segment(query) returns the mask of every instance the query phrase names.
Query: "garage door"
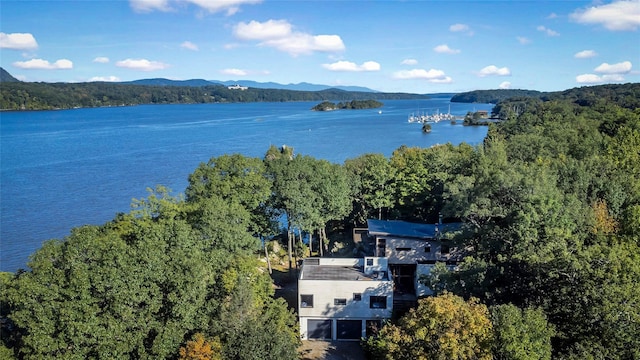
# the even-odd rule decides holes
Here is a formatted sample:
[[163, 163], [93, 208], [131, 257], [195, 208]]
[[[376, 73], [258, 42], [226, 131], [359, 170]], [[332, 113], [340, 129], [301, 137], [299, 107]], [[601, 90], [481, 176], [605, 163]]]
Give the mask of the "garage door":
[[332, 324], [332, 320], [308, 320], [307, 325], [308, 339], [331, 339]]
[[359, 340], [362, 336], [362, 320], [337, 320], [337, 339], [346, 340]]

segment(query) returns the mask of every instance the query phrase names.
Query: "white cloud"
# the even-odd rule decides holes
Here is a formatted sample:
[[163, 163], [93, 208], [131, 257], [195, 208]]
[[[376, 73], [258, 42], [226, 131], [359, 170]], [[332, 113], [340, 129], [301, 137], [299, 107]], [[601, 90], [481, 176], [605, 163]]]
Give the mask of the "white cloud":
[[544, 32], [547, 36], [551, 36], [553, 37], [561, 35], [557, 32], [544, 26], [541, 25], [536, 28], [536, 29], [541, 32]]
[[401, 62], [402, 65], [417, 65], [418, 63], [419, 62], [415, 59], [406, 59]]
[[360, 65], [358, 65], [355, 63], [347, 61], [339, 61], [334, 63], [321, 65], [326, 69], [333, 71], [353, 72], [374, 71], [379, 71], [381, 67], [379, 63], [372, 61], [367, 61]]
[[480, 70], [477, 75], [481, 77], [492, 76], [510, 76], [511, 74], [510, 70], [506, 67], [498, 68], [497, 66], [493, 65], [489, 65]]
[[247, 71], [239, 69], [234, 68], [230, 68], [228, 69], [224, 69], [220, 71], [221, 74], [237, 76], [245, 76], [248, 74]]
[[578, 23], [591, 24], [599, 24], [609, 30], [616, 31], [635, 31], [640, 25], [640, 1], [635, 0], [627, 1], [615, 1], [606, 5], [595, 6], [585, 9], [579, 9], [570, 14], [570, 19]]
[[49, 61], [41, 59], [34, 59], [26, 61], [18, 61], [13, 63], [13, 66], [23, 69], [28, 69], [51, 70], [60, 70], [73, 69], [73, 64], [71, 60], [65, 59], [60, 59], [51, 64]]
[[603, 63], [594, 69], [595, 72], [602, 75], [594, 74], [581, 74], [576, 77], [576, 82], [583, 84], [595, 84], [615, 82], [621, 82], [625, 81], [623, 74], [631, 73], [632, 65], [631, 61], [626, 61], [614, 64]]
[[268, 21], [261, 23], [257, 21], [251, 21], [247, 23], [242, 22], [237, 24], [234, 28], [234, 33], [236, 37], [242, 40], [265, 40], [282, 38], [290, 36], [292, 32], [292, 25], [285, 20], [268, 20]]
[[441, 70], [433, 69], [428, 70], [422, 69], [413, 69], [411, 70], [404, 70], [396, 72], [392, 75], [394, 79], [407, 80], [418, 79], [422, 80], [426, 80], [433, 83], [451, 83], [452, 79], [448, 76], [446, 76], [445, 72]]
[[167, 11], [171, 10], [168, 0], [130, 0], [130, 5], [135, 11], [142, 12], [149, 12], [154, 10], [163, 11]]
[[200, 7], [212, 13], [226, 11], [227, 15], [232, 15], [238, 12], [240, 5], [249, 4], [254, 4], [261, 3], [262, 0], [198, 0], [183, 0], [190, 3], [191, 3]]
[[628, 61], [618, 63], [614, 64], [603, 63], [594, 69], [594, 71], [599, 73], [606, 74], [622, 74], [630, 72], [632, 68], [632, 62]]
[[592, 58], [598, 55], [597, 54], [594, 50], [583, 50], [574, 54], [574, 57], [580, 59]]
[[558, 15], [557, 14], [552, 12], [553, 13], [550, 13], [547, 17], [547, 19], [554, 19], [558, 17]]
[[611, 82], [624, 82], [625, 80], [623, 76], [619, 74], [615, 74], [603, 75], [602, 76], [594, 74], [583, 74], [576, 77], [576, 82], [583, 84], [595, 84]]
[[98, 63], [109, 63], [110, 59], [107, 57], [96, 57], [93, 61], [93, 62]]
[[17, 50], [28, 50], [37, 49], [38, 45], [33, 35], [29, 33], [15, 33], [7, 34], [3, 32], [0, 32], [0, 48], [10, 49]]
[[173, 10], [171, 3], [186, 3], [195, 5], [211, 13], [226, 11], [227, 15], [233, 15], [239, 11], [239, 6], [245, 4], [253, 4], [260, 3], [262, 0], [170, 0], [129, 0], [131, 6], [135, 11], [142, 12], [150, 12], [155, 10], [162, 11], [169, 11]]
[[152, 61], [145, 59], [127, 59], [120, 61], [116, 62], [116, 66], [129, 69], [143, 71], [150, 71], [161, 70], [169, 67], [169, 65], [161, 62], [156, 61]]
[[197, 45], [189, 41], [184, 41], [184, 42], [180, 44], [180, 47], [190, 50], [194, 51], [198, 51], [199, 49]]
[[451, 32], [462, 32], [467, 31], [470, 29], [468, 25], [459, 23], [458, 23], [450, 26], [449, 29]]
[[337, 35], [313, 35], [305, 33], [293, 31], [293, 26], [285, 20], [269, 20], [262, 23], [256, 21], [252, 21], [248, 23], [241, 22], [234, 27], [234, 35], [241, 40], [259, 40], [261, 46], [265, 46], [272, 47], [295, 56], [302, 54], [310, 54], [314, 52], [335, 52], [344, 50], [345, 48], [341, 38]]
[[452, 49], [446, 44], [443, 44], [436, 46], [433, 50], [438, 53], [453, 54], [457, 54], [461, 52], [459, 49]]
[[531, 43], [531, 40], [525, 37], [518, 36], [516, 38], [520, 44], [525, 45]]
[[101, 76], [97, 76], [89, 79], [89, 82], [117, 82], [121, 81], [120, 78], [119, 78], [115, 76], [109, 76], [105, 77]]
[[500, 83], [499, 88], [502, 89], [510, 89], [511, 87], [511, 83], [507, 81], [503, 81], [505, 82]]

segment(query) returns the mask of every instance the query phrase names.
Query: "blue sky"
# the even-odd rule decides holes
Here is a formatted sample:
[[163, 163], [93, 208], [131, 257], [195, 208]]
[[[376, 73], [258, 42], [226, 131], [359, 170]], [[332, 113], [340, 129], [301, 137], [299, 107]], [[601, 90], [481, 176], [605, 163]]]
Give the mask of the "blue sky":
[[190, 0], [29, 1], [2, 0], [0, 4], [0, 65], [20, 80], [52, 82], [125, 81], [147, 78], [272, 81], [285, 84], [304, 82], [331, 85], [358, 85], [381, 91], [397, 91], [418, 93], [457, 92], [478, 89], [514, 88], [550, 91], [607, 83], [636, 82], [640, 80], [640, 0], [628, 1], [349, 1]]

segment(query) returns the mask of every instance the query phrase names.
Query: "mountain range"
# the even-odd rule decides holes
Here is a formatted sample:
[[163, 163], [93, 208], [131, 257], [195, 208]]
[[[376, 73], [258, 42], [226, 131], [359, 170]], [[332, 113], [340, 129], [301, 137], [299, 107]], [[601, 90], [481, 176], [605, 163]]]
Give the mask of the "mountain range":
[[[262, 89], [278, 89], [302, 91], [320, 91], [333, 88], [346, 91], [365, 92], [380, 92], [366, 87], [354, 86], [333, 86], [317, 84], [313, 84], [305, 82], [294, 84], [283, 84], [272, 82], [259, 82], [248, 80], [239, 80], [225, 81], [200, 79], [180, 80], [174, 80], [163, 78], [151, 78], [122, 82], [113, 82], [117, 84], [126, 84], [156, 86], [198, 87], [214, 85], [222, 85], [226, 86], [237, 85]], [[0, 67], [0, 82], [20, 82], [3, 68]]]
[[318, 84], [314, 84], [303, 82], [295, 84], [283, 84], [272, 82], [259, 82], [248, 80], [234, 80], [230, 81], [210, 80], [199, 79], [181, 80], [172, 80], [164, 78], [153, 78], [149, 79], [144, 79], [120, 83], [127, 84], [162, 86], [193, 86], [197, 87], [211, 85], [223, 85], [227, 86], [236, 85], [264, 89], [279, 89], [301, 91], [319, 91], [332, 88], [347, 91], [370, 92], [379, 92], [369, 88], [357, 86], [331, 86]]

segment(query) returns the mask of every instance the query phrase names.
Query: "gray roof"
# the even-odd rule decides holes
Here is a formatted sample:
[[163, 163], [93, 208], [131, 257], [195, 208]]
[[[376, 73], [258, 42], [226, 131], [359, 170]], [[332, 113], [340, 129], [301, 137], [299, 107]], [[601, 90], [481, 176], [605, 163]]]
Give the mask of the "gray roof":
[[304, 264], [302, 269], [301, 280], [347, 280], [362, 281], [383, 280], [387, 280], [386, 277], [382, 279], [378, 279], [367, 275], [362, 271], [362, 268], [356, 267], [329, 265], [314, 265]]
[[392, 236], [423, 239], [431, 239], [435, 238], [441, 233], [452, 231], [460, 230], [463, 223], [431, 224], [414, 223], [397, 220], [382, 220], [368, 219], [368, 230], [371, 235]]

